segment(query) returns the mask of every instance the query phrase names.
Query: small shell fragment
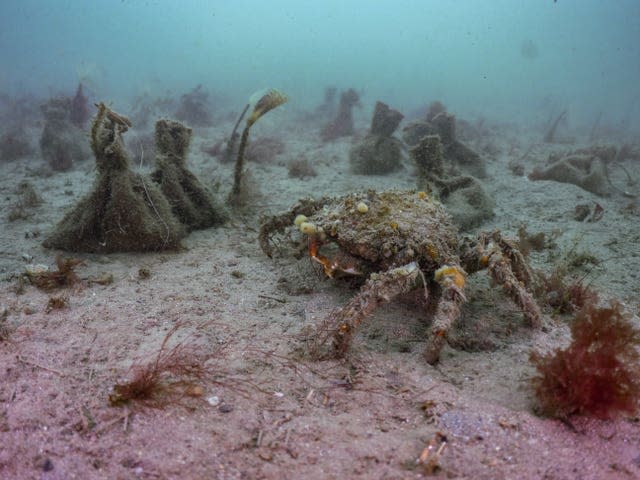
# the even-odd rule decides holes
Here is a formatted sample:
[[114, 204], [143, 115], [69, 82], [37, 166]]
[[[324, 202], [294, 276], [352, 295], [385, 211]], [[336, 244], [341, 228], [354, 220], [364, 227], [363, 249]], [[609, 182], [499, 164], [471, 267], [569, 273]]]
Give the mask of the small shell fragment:
[[356, 208], [359, 213], [367, 213], [368, 211], [368, 205], [362, 201], [357, 204]]

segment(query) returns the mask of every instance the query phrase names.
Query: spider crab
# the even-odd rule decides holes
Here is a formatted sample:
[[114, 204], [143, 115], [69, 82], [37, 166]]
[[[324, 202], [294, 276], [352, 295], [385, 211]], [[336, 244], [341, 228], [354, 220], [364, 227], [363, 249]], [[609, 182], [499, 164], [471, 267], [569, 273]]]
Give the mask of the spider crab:
[[[482, 269], [487, 269], [491, 277], [521, 309], [528, 324], [535, 329], [542, 327], [541, 311], [527, 288], [532, 280], [532, 274], [523, 256], [512, 242], [502, 237], [499, 231], [481, 233], [475, 240], [457, 238], [457, 230], [445, 208], [424, 191], [392, 191], [378, 192], [372, 191], [333, 198], [325, 197], [319, 200], [305, 199], [298, 202], [289, 212], [269, 218], [261, 227], [259, 239], [262, 250], [271, 257], [273, 252], [272, 237], [294, 225], [308, 238], [309, 254], [313, 260], [319, 263], [327, 276], [352, 275], [368, 276], [359, 291], [349, 302], [326, 317], [313, 340], [312, 355], [322, 358], [328, 356], [342, 357], [346, 354], [358, 325], [377, 307], [423, 284], [429, 303], [435, 302], [435, 313], [430, 327], [424, 357], [429, 364], [437, 363], [449, 330], [459, 317], [461, 304], [465, 301], [464, 288], [467, 276]], [[329, 248], [329, 243], [339, 250], [335, 259], [324, 255], [322, 251]]]

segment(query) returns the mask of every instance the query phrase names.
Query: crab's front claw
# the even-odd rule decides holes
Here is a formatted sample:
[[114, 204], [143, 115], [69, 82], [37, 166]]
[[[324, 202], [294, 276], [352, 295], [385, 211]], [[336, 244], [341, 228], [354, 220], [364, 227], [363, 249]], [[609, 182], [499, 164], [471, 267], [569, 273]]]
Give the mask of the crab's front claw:
[[[309, 237], [308, 249], [310, 258], [321, 265], [326, 276], [330, 278], [348, 276], [360, 276], [364, 275], [363, 270], [358, 267], [358, 262], [354, 261], [348, 262], [344, 262], [337, 259], [331, 259], [321, 254], [319, 250], [322, 244], [317, 235], [314, 235]], [[354, 257], [352, 260], [356, 260]]]

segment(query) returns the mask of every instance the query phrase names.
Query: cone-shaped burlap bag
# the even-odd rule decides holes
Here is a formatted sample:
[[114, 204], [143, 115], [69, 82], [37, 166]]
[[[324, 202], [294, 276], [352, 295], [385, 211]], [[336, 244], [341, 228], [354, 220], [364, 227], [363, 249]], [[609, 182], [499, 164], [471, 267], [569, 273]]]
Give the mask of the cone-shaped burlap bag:
[[76, 252], [135, 252], [177, 249], [185, 233], [184, 229], [174, 216], [168, 201], [155, 184], [130, 170], [122, 135], [132, 125], [128, 119], [117, 114], [101, 103], [93, 123], [91, 133], [91, 146], [96, 158], [97, 176], [92, 191], [86, 196], [65, 216], [52, 233], [42, 244], [46, 247]]
[[177, 122], [165, 119], [157, 121], [155, 134], [157, 170], [152, 174], [152, 179], [157, 183], [169, 202], [175, 215], [185, 226], [189, 230], [204, 229], [223, 223], [227, 218], [227, 213], [223, 206], [217, 203], [195, 175], [187, 169], [186, 160], [192, 133], [191, 129]]

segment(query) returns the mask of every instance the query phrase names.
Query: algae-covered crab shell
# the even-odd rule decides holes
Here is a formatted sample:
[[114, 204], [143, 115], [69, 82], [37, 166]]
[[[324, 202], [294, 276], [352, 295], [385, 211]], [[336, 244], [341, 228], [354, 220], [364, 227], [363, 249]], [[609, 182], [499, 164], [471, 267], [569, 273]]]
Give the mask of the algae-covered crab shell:
[[[485, 268], [491, 277], [521, 309], [530, 326], [540, 329], [542, 322], [541, 311], [527, 288], [530, 284], [531, 272], [523, 256], [512, 242], [502, 238], [499, 231], [480, 233], [475, 241], [466, 239], [461, 250], [458, 243], [457, 232], [452, 220], [442, 205], [424, 192], [406, 191], [367, 192], [334, 198], [325, 197], [319, 200], [302, 199], [287, 213], [268, 219], [261, 227], [259, 238], [263, 251], [271, 257], [271, 234], [282, 233], [295, 225], [308, 239], [309, 256], [322, 265], [327, 276], [334, 277], [341, 273], [367, 275], [366, 280], [356, 295], [342, 307], [329, 313], [309, 339], [309, 351], [314, 358], [340, 357], [346, 355], [357, 327], [379, 306], [401, 296], [422, 284], [430, 304], [434, 305], [433, 319], [429, 328], [424, 356], [428, 364], [437, 362], [449, 330], [460, 315], [460, 306], [466, 300], [464, 292], [467, 276]], [[338, 256], [324, 256], [320, 249], [329, 241], [339, 248]], [[363, 265], [364, 269], [352, 268], [340, 259], [345, 254]]]
[[[417, 260], [422, 270], [434, 271], [450, 258], [456, 256], [458, 246], [456, 229], [444, 207], [437, 201], [423, 192], [411, 191], [390, 191], [378, 193], [373, 190], [338, 198], [326, 204], [307, 219], [323, 230], [330, 241], [337, 243], [341, 249], [379, 266], [382, 269], [406, 264]], [[366, 211], [360, 207], [363, 203], [367, 206]]]

